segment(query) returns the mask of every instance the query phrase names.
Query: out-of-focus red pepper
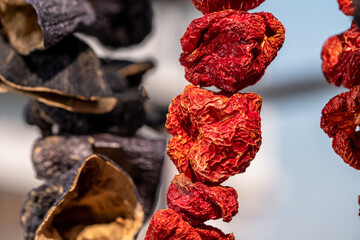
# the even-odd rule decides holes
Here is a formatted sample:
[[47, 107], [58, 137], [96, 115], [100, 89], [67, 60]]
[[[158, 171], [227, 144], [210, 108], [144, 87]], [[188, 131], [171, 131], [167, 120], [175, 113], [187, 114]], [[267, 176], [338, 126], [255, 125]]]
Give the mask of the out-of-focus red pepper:
[[349, 89], [354, 86], [360, 84], [360, 30], [356, 24], [352, 23], [350, 29], [345, 32], [341, 34], [330, 37], [324, 44], [322, 50], [321, 54], [322, 62], [322, 70], [327, 81], [331, 84], [337, 86], [341, 85]]
[[337, 0], [339, 5], [339, 8], [345, 15], [352, 16], [354, 15], [354, 9], [355, 11], [354, 2], [353, 0]]

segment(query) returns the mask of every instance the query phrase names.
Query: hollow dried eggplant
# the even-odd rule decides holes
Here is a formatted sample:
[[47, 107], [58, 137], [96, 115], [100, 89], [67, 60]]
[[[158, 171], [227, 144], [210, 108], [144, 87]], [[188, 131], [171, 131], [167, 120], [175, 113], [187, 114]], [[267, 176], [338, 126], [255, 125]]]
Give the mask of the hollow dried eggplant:
[[73, 111], [87, 113], [105, 113], [110, 111], [116, 106], [116, 98], [112, 97], [112, 92], [106, 81], [103, 78], [99, 60], [91, 49], [86, 44], [75, 37], [71, 36], [52, 47], [43, 51], [37, 51], [27, 56], [22, 56], [18, 54], [2, 41], [0, 45], [2, 50], [0, 61], [0, 88], [4, 91], [12, 91], [21, 93], [27, 95], [47, 104], [65, 109], [69, 111]]
[[141, 42], [152, 30], [152, 19], [153, 15], [150, 0], [88, 0], [95, 10], [96, 16], [96, 22], [79, 30], [82, 32], [97, 37], [102, 44], [114, 48], [127, 46]]
[[54, 136], [38, 139], [35, 143], [32, 153], [32, 160], [37, 177], [41, 179], [50, 179], [55, 176], [60, 176], [84, 158], [94, 153], [104, 155], [110, 158], [130, 175], [134, 181], [141, 197], [142, 204], [146, 217], [150, 215], [155, 199], [157, 187], [159, 183], [165, 152], [166, 143], [165, 140], [155, 140], [136, 138], [128, 138], [105, 134], [97, 135], [65, 136]]
[[81, 240], [85, 239], [90, 240], [100, 239], [109, 240], [121, 239], [128, 240], [133, 240], [142, 225], [144, 214], [140, 203], [139, 203], [135, 185], [129, 176], [118, 166], [113, 162], [99, 155], [92, 155], [75, 166], [65, 174], [50, 180], [43, 185], [31, 191], [28, 195], [21, 213], [21, 223], [25, 240], [41, 240], [54, 239]]
[[0, 19], [6, 33], [10, 41], [11, 45], [15, 48], [17, 52], [23, 55], [27, 55], [32, 51], [45, 49], [55, 44], [81, 27], [91, 24], [95, 21], [95, 13], [91, 5], [87, 0], [55, 0], [51, 1], [43, 0], [0, 0]]

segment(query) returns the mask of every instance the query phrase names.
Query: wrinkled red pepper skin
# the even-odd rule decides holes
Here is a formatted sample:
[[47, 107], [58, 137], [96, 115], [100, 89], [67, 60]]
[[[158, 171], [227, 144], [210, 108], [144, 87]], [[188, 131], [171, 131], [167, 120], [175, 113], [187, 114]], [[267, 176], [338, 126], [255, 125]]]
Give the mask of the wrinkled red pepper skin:
[[360, 86], [355, 86], [350, 91], [342, 93], [332, 98], [325, 106], [322, 111], [321, 123], [320, 126], [329, 137], [333, 138], [333, 147], [336, 153], [343, 158], [345, 162], [356, 169], [360, 169], [360, 133], [355, 130], [360, 123]]
[[337, 0], [339, 5], [339, 9], [346, 15], [351, 16], [355, 15], [354, 14], [355, 9], [354, 5], [354, 1], [352, 0]]
[[238, 196], [234, 188], [229, 187], [217, 186], [213, 187], [209, 187], [200, 182], [193, 183], [183, 174], [175, 176], [169, 187], [167, 195], [167, 201], [168, 207], [176, 212], [192, 225], [199, 225], [209, 220], [213, 220], [221, 218], [226, 222], [230, 222], [234, 216], [238, 213], [238, 206], [237, 198]]
[[217, 239], [222, 240], [231, 240], [235, 239], [232, 234], [226, 235], [218, 229], [204, 225], [193, 227], [187, 222], [181, 218], [182, 217], [170, 209], [165, 210], [160, 210], [155, 213], [150, 221], [148, 229], [144, 240], [209, 240], [213, 240]]
[[325, 77], [330, 84], [337, 86], [341, 85], [349, 89], [354, 86], [360, 84], [360, 68], [358, 67], [360, 62], [360, 30], [356, 24], [352, 23], [350, 29], [345, 32], [341, 34], [330, 37], [324, 44], [322, 50], [321, 54], [322, 64], [322, 70]]
[[254, 93], [239, 93], [229, 96], [209, 91], [193, 85], [187, 85], [183, 93], [174, 98], [170, 105], [166, 125], [167, 131], [174, 136], [169, 142], [167, 150], [169, 156], [176, 166], [180, 173], [183, 173], [194, 182], [202, 182], [206, 184], [219, 184], [224, 181], [229, 177], [238, 173], [244, 172], [254, 158], [260, 147], [261, 143], [261, 123], [260, 112], [262, 104], [262, 98]]
[[199, 10], [204, 14], [206, 14], [223, 10], [228, 9], [232, 9], [236, 10], [247, 11], [255, 8], [265, 1], [266, 0], [191, 0], [195, 7]]
[[185, 76], [188, 81], [195, 85], [206, 86], [215, 86], [220, 89], [231, 92], [236, 92], [248, 86], [255, 84], [264, 74], [267, 67], [273, 60], [282, 46], [285, 38], [285, 29], [279, 20], [278, 20], [270, 13], [263, 12], [255, 13], [249, 13], [241, 11], [231, 10], [226, 10], [219, 12], [211, 13], [193, 21], [192, 22], [181, 39], [181, 43], [183, 52], [180, 58], [180, 62], [185, 68]]

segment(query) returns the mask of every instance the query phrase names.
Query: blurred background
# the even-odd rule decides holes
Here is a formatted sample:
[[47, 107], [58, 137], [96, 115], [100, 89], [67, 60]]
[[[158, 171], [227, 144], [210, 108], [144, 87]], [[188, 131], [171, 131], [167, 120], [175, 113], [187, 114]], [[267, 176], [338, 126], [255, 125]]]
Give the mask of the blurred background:
[[[237, 240], [292, 240], [315, 239], [337, 240], [341, 239], [352, 240], [360, 240], [360, 223], [357, 199], [360, 192], [360, 172], [346, 165], [340, 157], [335, 154], [331, 146], [331, 140], [319, 127], [322, 107], [335, 95], [347, 90], [328, 85], [321, 72], [320, 50], [325, 40], [332, 35], [340, 33], [349, 28], [351, 19], [338, 10], [337, 0], [306, 0], [300, 1], [268, 0], [254, 11], [267, 11], [273, 13], [284, 25], [287, 31], [285, 43], [274, 62], [269, 66], [265, 75], [256, 86], [247, 88], [242, 91], [258, 93], [263, 99], [262, 118], [263, 144], [256, 158], [245, 173], [231, 178], [223, 184], [234, 187], [238, 191], [240, 208], [237, 216], [229, 223], [214, 220], [207, 223], [222, 229], [226, 233], [233, 232]], [[181, 93], [187, 82], [184, 77], [184, 71], [178, 60], [181, 51], [179, 40], [192, 20], [203, 15], [191, 5], [189, 0], [154, 0], [154, 31], [141, 44], [127, 49], [111, 50], [100, 48], [94, 39], [87, 39], [98, 55], [114, 58], [141, 60], [151, 58], [155, 60], [157, 67], [146, 75], [145, 84], [152, 104], [165, 112], [172, 98]], [[0, 97], [0, 239], [9, 240], [20, 239], [19, 214], [24, 196], [30, 189], [42, 184], [35, 177], [30, 161], [30, 153], [33, 141], [41, 135], [35, 127], [28, 126], [23, 122], [22, 109], [28, 98], [18, 95], [3, 93]], [[166, 158], [157, 208], [166, 208], [165, 199], [166, 190], [176, 171], [170, 160]], [[145, 228], [139, 235], [138, 239], [144, 239]], [[170, 138], [163, 133], [159, 133], [161, 137]]]

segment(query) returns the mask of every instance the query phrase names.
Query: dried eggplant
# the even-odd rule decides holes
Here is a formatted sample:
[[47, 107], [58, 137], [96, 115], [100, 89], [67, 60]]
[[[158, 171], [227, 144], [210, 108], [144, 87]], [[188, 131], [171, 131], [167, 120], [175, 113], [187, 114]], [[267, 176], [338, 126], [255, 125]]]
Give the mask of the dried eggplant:
[[136, 130], [142, 126], [146, 121], [146, 116], [144, 108], [144, 102], [146, 98], [141, 90], [133, 89], [133, 90], [113, 95], [117, 98], [117, 103], [115, 107], [111, 112], [103, 114], [89, 114], [72, 112], [59, 108], [46, 105], [37, 101], [32, 101], [25, 107], [25, 118], [27, 123], [31, 125], [37, 125], [40, 129], [43, 136], [47, 136], [57, 134], [84, 134], [105, 133], [109, 133], [124, 136], [130, 136], [135, 134]]
[[91, 155], [83, 161], [76, 165], [69, 171], [65, 174], [50, 180], [43, 185], [31, 191], [28, 195], [21, 213], [21, 223], [23, 230], [25, 240], [46, 240], [50, 239], [69, 240], [93, 240], [98, 239], [111, 240], [120, 239], [133, 240], [138, 232], [143, 223], [144, 214], [136, 192], [136, 187], [130, 177], [119, 167], [113, 162], [102, 156], [96, 155]]
[[91, 49], [84, 42], [73, 36], [65, 39], [47, 50], [34, 52], [27, 56], [22, 56], [18, 54], [7, 45], [4, 41], [0, 41], [0, 47], [3, 51], [0, 55], [0, 88], [3, 91], [12, 91], [21, 93], [27, 95], [47, 104], [65, 109], [69, 111], [73, 111], [85, 113], [93, 113], [97, 114], [109, 112], [116, 106], [116, 98], [112, 96], [112, 91], [103, 77], [99, 60]]
[[51, 1], [41, 0], [0, 0], [0, 20], [9, 39], [11, 44], [17, 52], [22, 55], [26, 55], [35, 50], [43, 50], [55, 44], [78, 29], [95, 22], [95, 14], [94, 10], [89, 2], [85, 0], [55, 0]]
[[141, 197], [141, 201], [146, 217], [150, 216], [155, 199], [158, 184], [159, 184], [162, 166], [165, 155], [165, 150], [166, 144], [165, 140], [155, 140], [136, 138], [128, 138], [105, 134], [99, 134], [97, 135], [65, 136], [53, 136], [37, 140], [33, 148], [32, 159], [35, 171], [38, 178], [43, 179], [50, 179], [55, 176], [60, 176], [70, 169], [82, 159], [94, 153], [104, 155], [110, 158], [130, 175], [135, 183]]
[[107, 46], [115, 48], [129, 46], [140, 42], [152, 31], [152, 19], [153, 15], [150, 0], [88, 0], [95, 10], [96, 16], [96, 20], [94, 24], [84, 27], [78, 31], [97, 37], [101, 43]]
[[[42, 104], [36, 101], [30, 102], [25, 109], [25, 118], [27, 123], [38, 126], [42, 132], [43, 136], [47, 136], [55, 134], [62, 134], [66, 133], [79, 134], [108, 133], [125, 136], [133, 135], [139, 127], [141, 127], [146, 121], [146, 114], [144, 108], [144, 102], [146, 98], [146, 94], [143, 90], [138, 88], [144, 73], [153, 67], [153, 63], [149, 61], [135, 63], [127, 61], [105, 59], [101, 59], [101, 67], [105, 80], [110, 87], [114, 97], [117, 99], [117, 104], [113, 110], [109, 113], [96, 115], [70, 112], [62, 109]], [[53, 126], [59, 126], [56, 128]]]

